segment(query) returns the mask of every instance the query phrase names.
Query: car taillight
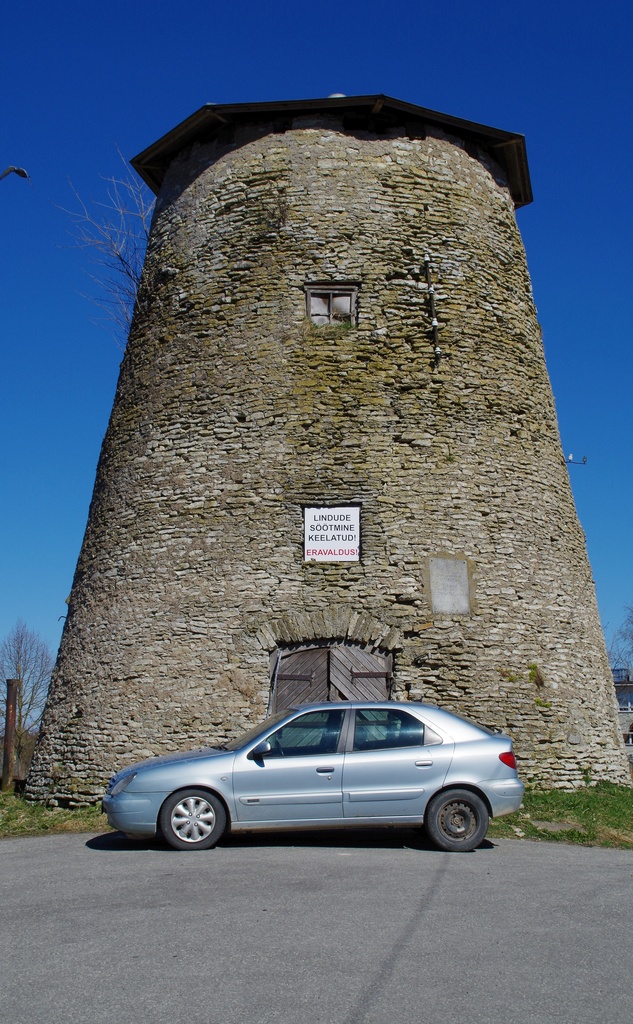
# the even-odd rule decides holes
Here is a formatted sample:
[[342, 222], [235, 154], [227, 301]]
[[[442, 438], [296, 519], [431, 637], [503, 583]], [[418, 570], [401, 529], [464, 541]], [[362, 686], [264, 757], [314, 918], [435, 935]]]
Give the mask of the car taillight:
[[516, 770], [516, 762], [515, 755], [510, 751], [499, 754], [499, 759], [506, 765], [511, 768]]

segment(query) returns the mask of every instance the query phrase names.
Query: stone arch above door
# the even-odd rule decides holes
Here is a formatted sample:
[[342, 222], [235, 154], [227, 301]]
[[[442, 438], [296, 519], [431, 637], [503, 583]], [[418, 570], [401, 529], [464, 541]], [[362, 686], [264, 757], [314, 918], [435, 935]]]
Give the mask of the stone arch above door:
[[304, 703], [353, 700], [384, 700], [389, 698], [393, 667], [392, 653], [382, 650], [370, 649], [360, 644], [321, 641], [302, 647], [280, 648], [273, 664], [270, 707], [271, 713]]
[[254, 632], [261, 646], [271, 652], [290, 644], [313, 646], [318, 643], [311, 638], [320, 637], [332, 638], [328, 642], [348, 642], [386, 650], [399, 650], [402, 645], [402, 635], [397, 627], [375, 617], [367, 611], [359, 611], [349, 606], [332, 604], [315, 612], [288, 611], [284, 613], [265, 617], [259, 616], [250, 622], [249, 628]]

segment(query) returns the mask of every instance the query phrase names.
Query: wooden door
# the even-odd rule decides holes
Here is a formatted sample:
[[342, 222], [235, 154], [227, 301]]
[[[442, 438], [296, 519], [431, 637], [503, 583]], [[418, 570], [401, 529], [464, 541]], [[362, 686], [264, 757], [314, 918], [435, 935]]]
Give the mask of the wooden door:
[[283, 654], [279, 666], [274, 688], [271, 712], [284, 710], [297, 704], [328, 701], [328, 648], [312, 648]]
[[391, 654], [369, 651], [359, 646], [350, 644], [339, 644], [328, 647], [314, 647], [282, 653], [273, 687], [271, 714], [299, 704], [317, 702], [354, 700], [371, 701], [388, 699], [391, 679], [392, 665]]
[[381, 653], [370, 652], [360, 647], [341, 645], [330, 648], [330, 658], [329, 673], [330, 691], [329, 700], [352, 700], [375, 701], [388, 699], [391, 676], [391, 656]]

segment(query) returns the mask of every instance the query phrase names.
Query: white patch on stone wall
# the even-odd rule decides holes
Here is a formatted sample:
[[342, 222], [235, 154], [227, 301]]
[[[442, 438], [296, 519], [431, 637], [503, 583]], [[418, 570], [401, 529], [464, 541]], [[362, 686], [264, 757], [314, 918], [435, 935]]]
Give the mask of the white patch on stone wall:
[[470, 614], [468, 570], [466, 559], [430, 558], [429, 565], [433, 613], [445, 614]]

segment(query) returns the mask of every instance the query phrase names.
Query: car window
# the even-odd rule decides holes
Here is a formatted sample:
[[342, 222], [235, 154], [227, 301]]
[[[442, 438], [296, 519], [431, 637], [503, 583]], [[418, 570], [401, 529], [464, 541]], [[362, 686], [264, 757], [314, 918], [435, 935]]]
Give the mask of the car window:
[[353, 750], [361, 751], [424, 745], [424, 724], [406, 712], [396, 709], [379, 708], [381, 709], [360, 709], [356, 711]]
[[265, 758], [296, 756], [332, 754], [337, 751], [345, 710], [325, 710], [310, 712], [300, 716], [282, 727], [268, 737], [272, 750]]
[[275, 721], [287, 716], [288, 711], [282, 711], [259, 723], [246, 732], [241, 734], [237, 737], [227, 743], [223, 748], [228, 751], [234, 751], [242, 748], [262, 733], [275, 724]]
[[451, 717], [457, 719], [466, 724], [487, 734], [492, 736], [502, 734], [503, 730], [499, 728], [492, 728], [479, 723], [455, 711], [450, 712]]

